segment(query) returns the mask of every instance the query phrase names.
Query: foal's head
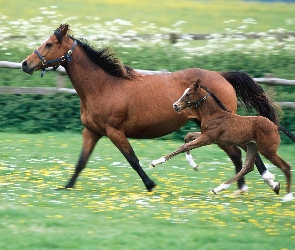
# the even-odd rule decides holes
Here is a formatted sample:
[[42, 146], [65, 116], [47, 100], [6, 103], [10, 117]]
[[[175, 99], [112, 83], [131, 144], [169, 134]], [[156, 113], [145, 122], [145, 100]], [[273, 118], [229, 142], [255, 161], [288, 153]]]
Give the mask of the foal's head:
[[180, 98], [180, 99], [173, 104], [174, 109], [178, 112], [188, 107], [193, 108], [191, 107], [195, 107], [198, 108], [202, 101], [203, 101], [207, 98], [208, 94], [208, 92], [204, 89], [202, 88], [200, 79], [197, 80], [197, 81], [184, 91], [184, 93]]
[[54, 32], [51, 36], [44, 41], [37, 49], [22, 62], [22, 70], [27, 73], [31, 74], [35, 71], [40, 69], [44, 72], [47, 67], [57, 67], [62, 64], [65, 60], [70, 58], [73, 49], [74, 41], [67, 36], [69, 28], [69, 24], [61, 24]]

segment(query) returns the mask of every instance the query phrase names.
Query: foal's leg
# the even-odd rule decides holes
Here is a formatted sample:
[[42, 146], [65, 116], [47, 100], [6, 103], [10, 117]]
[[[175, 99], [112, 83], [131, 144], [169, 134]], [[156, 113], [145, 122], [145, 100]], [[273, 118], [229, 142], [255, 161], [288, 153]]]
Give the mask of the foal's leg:
[[141, 178], [145, 185], [148, 191], [152, 191], [152, 190], [156, 185], [148, 176], [144, 171], [141, 166], [140, 167], [139, 161], [131, 145], [127, 139], [124, 132], [119, 130], [111, 129], [108, 133], [108, 137], [124, 156], [131, 166], [137, 173]]
[[[169, 160], [175, 156], [179, 154], [195, 148], [201, 147], [203, 146], [212, 144], [212, 142], [206, 135], [202, 134], [201, 135], [201, 136], [194, 140], [184, 144], [177, 149], [173, 152], [172, 153], [151, 162], [150, 165], [150, 166], [154, 167], [159, 164], [163, 163]], [[197, 131], [196, 133], [198, 133]]]
[[[236, 146], [218, 145], [221, 149], [225, 151], [227, 155], [228, 155], [234, 164], [235, 166], [236, 174], [240, 172], [242, 168], [243, 164], [242, 159], [242, 154], [240, 149]], [[243, 193], [248, 191], [248, 187], [245, 183], [245, 181], [244, 177], [241, 177], [238, 181], [238, 188], [237, 192]]]
[[254, 142], [252, 142], [247, 145], [246, 159], [245, 160], [244, 166], [239, 173], [238, 173], [233, 177], [224, 183], [213, 189], [212, 192], [217, 193], [220, 191], [227, 189], [231, 184], [239, 179], [245, 175], [250, 172], [254, 169], [254, 165], [255, 159], [257, 155], [258, 151], [257, 146]]
[[[201, 132], [198, 132], [192, 133], [191, 132], [187, 134], [184, 139], [185, 143], [187, 143], [198, 138], [199, 136], [200, 138]], [[190, 152], [190, 150], [186, 151], [186, 159], [192, 167], [193, 169], [198, 170], [198, 166], [195, 162]]]
[[75, 171], [73, 175], [69, 181], [67, 185], [65, 185], [65, 188], [73, 188], [74, 185], [81, 171], [84, 169], [87, 162], [97, 142], [102, 136], [86, 128], [85, 127], [82, 133], [83, 139], [83, 144], [79, 159], [75, 169]]
[[287, 193], [283, 199], [283, 201], [289, 201], [293, 199], [293, 197], [291, 189], [291, 168], [289, 164], [284, 160], [276, 153], [270, 154], [272, 153], [268, 153], [266, 154], [262, 154], [276, 166], [282, 170], [285, 176], [287, 182], [287, 186], [286, 189]]

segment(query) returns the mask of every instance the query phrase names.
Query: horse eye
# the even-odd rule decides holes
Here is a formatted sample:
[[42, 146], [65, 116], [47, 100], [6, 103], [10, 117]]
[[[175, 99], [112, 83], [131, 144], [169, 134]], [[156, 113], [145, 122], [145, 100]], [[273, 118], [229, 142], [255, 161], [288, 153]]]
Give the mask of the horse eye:
[[48, 48], [52, 47], [53, 44], [51, 43], [46, 43], [45, 47], [46, 46]]

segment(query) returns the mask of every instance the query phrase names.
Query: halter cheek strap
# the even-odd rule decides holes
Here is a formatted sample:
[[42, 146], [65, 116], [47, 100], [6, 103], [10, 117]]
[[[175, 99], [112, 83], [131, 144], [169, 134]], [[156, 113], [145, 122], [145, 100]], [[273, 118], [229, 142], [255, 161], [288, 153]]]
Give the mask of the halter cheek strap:
[[205, 100], [210, 96], [210, 93], [207, 94], [207, 95], [200, 99], [196, 101], [192, 102], [187, 102], [188, 106], [188, 107], [192, 108], [192, 105], [195, 105], [196, 110], [199, 106], [200, 108], [201, 103]]
[[71, 48], [67, 53], [63, 56], [62, 57], [47, 61], [46, 60], [40, 53], [38, 50], [34, 50], [34, 51], [38, 56], [42, 62], [41, 74], [41, 78], [42, 78], [46, 71], [44, 70], [51, 64], [57, 63], [56, 66], [55, 64], [51, 70], [55, 70], [60, 66], [62, 62], [66, 60], [71, 61], [72, 54], [77, 44], [77, 42], [78, 41], [74, 40], [74, 43]]

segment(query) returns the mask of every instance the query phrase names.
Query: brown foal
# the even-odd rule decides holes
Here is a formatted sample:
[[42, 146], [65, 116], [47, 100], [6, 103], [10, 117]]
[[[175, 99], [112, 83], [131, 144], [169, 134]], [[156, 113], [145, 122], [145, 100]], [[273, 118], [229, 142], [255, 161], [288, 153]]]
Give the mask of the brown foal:
[[[267, 118], [260, 116], [240, 116], [229, 111], [225, 107], [219, 99], [214, 94], [209, 92], [207, 88], [201, 85], [200, 79], [189, 88], [186, 89], [183, 95], [173, 106], [175, 110], [179, 112], [188, 107], [198, 109], [204, 117], [201, 124], [201, 133], [188, 133], [185, 139], [186, 143], [173, 152], [151, 163], [152, 166], [165, 162], [180, 153], [196, 148], [214, 143], [221, 145], [233, 145], [240, 146], [247, 145], [246, 158], [242, 170], [229, 180], [212, 190], [215, 193], [226, 189], [234, 182], [254, 169], [254, 164], [258, 151], [276, 166], [282, 170], [286, 178], [287, 184], [287, 194], [284, 198], [284, 201], [290, 201], [293, 197], [291, 190], [291, 178], [290, 165], [277, 154], [278, 148], [280, 144], [280, 138], [279, 131], [284, 132], [289, 138], [295, 142], [295, 136], [283, 127], [276, 125]], [[280, 188], [280, 184], [268, 178], [267, 182], [277, 194]]]

